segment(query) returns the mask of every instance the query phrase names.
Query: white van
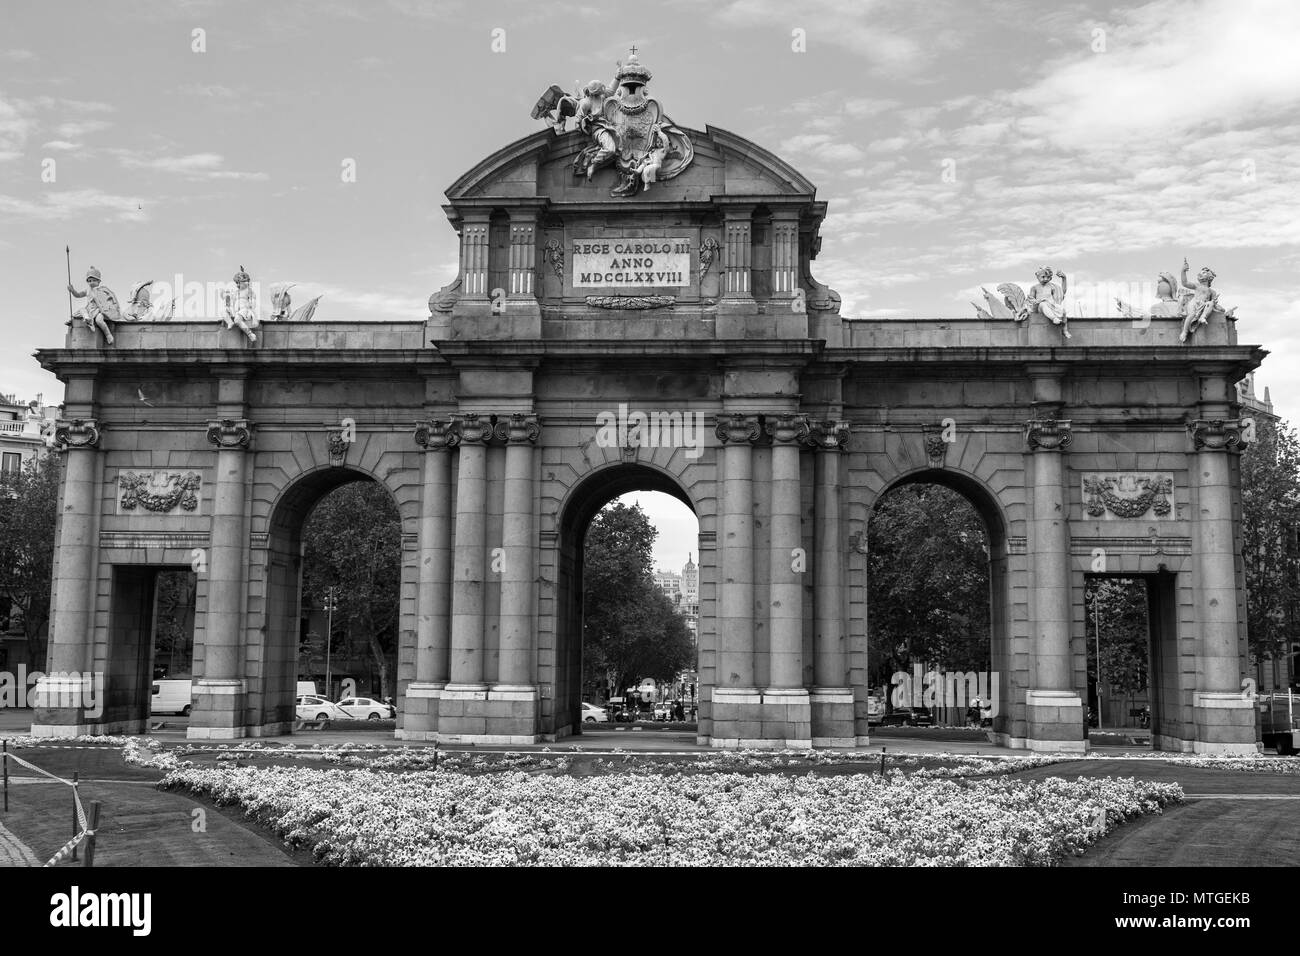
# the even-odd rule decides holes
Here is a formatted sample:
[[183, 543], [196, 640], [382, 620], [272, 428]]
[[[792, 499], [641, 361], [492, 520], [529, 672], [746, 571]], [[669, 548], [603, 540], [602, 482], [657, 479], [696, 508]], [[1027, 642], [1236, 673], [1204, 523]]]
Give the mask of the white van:
[[151, 714], [178, 714], [182, 716], [189, 716], [192, 708], [192, 679], [163, 679], [154, 681], [152, 685]]

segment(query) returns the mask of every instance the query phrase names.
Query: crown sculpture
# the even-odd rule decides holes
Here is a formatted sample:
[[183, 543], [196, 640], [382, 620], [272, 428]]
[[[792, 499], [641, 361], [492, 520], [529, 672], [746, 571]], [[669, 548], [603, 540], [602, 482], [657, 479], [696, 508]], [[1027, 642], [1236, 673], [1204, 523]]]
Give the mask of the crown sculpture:
[[666, 116], [657, 100], [644, 93], [653, 74], [638, 61], [634, 46], [626, 63], [619, 62], [612, 87], [596, 79], [584, 86], [575, 83], [576, 92], [568, 93], [555, 84], [540, 96], [531, 114], [534, 119], [544, 119], [561, 135], [573, 128], [590, 138], [590, 144], [579, 153], [572, 166], [575, 177], [591, 180], [595, 172], [610, 165], [619, 179], [609, 195], [624, 198], [648, 189], [652, 183], [673, 178], [688, 168], [695, 152], [689, 137]]

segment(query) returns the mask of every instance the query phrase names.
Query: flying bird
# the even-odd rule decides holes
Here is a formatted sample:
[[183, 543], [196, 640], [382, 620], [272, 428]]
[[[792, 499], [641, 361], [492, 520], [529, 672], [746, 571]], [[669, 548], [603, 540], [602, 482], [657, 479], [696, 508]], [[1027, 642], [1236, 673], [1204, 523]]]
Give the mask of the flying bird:
[[137, 387], [137, 393], [139, 400], [145, 405], [149, 407], [155, 407], [152, 402], [148, 401], [143, 391], [142, 386]]

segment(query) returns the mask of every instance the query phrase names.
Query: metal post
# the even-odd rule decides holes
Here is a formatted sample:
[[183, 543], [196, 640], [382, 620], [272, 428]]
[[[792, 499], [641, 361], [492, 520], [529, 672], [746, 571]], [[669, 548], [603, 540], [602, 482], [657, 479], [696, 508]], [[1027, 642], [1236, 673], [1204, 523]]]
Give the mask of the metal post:
[[[73, 799], [72, 802], [72, 831], [74, 838], [80, 831], [79, 822], [77, 812], [78, 773], [73, 771], [72, 780]], [[77, 858], [77, 847], [74, 845], [71, 852], [71, 859], [75, 861]]]
[[1097, 730], [1102, 731], [1103, 720], [1102, 681], [1102, 665], [1100, 653], [1100, 626], [1099, 622], [1100, 592], [1098, 588], [1093, 592], [1094, 612], [1094, 630], [1096, 661]]
[[3, 764], [3, 793], [4, 811], [7, 813], [9, 809], [9, 780], [7, 754], [7, 739], [4, 739], [0, 744], [2, 748], [2, 756], [0, 756], [0, 764]]
[[91, 832], [88, 837], [86, 851], [84, 857], [84, 867], [93, 867], [95, 848], [97, 838], [94, 832], [98, 829], [100, 812], [100, 801], [91, 801], [88, 817], [88, 828]]
[[337, 587], [329, 586], [326, 590], [325, 608], [327, 612], [326, 655], [326, 662], [325, 695], [328, 700], [332, 700], [331, 665], [332, 623], [332, 616], [337, 604]]

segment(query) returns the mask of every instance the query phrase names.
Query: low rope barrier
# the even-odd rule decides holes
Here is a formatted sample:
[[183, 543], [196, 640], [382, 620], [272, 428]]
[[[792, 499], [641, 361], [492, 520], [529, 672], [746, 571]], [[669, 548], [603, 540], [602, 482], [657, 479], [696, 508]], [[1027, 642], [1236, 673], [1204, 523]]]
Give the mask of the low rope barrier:
[[73, 797], [74, 825], [74, 835], [42, 866], [51, 868], [69, 858], [75, 861], [78, 846], [85, 842], [84, 866], [93, 867], [96, 831], [100, 808], [99, 801], [92, 801], [89, 816], [81, 801], [76, 772], [71, 780], [63, 778], [9, 752], [7, 739], [0, 750], [0, 762], [3, 766], [4, 810], [9, 811], [9, 765], [10, 761], [71, 788]]

